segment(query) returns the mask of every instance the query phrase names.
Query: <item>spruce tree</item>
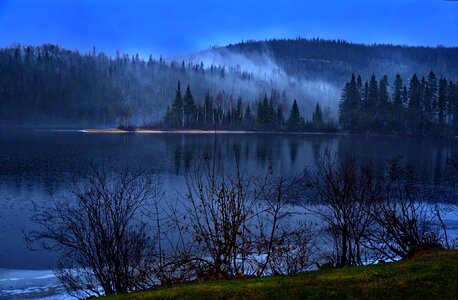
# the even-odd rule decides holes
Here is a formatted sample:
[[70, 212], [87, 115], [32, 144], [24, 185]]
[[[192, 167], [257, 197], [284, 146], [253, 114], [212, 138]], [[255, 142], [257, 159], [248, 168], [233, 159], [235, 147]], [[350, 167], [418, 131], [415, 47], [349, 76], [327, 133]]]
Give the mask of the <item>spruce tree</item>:
[[312, 121], [315, 128], [317, 129], [321, 127], [323, 123], [322, 112], [321, 108], [319, 104], [319, 102], [317, 102], [314, 113], [313, 114]]
[[453, 115], [453, 99], [455, 91], [455, 86], [453, 82], [453, 81], [450, 80], [447, 87], [446, 107], [446, 121], [445, 121], [447, 129], [450, 127]]
[[438, 101], [437, 110], [438, 124], [439, 134], [443, 134], [443, 133], [445, 129], [445, 117], [446, 111], [445, 113], [446, 105], [447, 81], [444, 77], [439, 80], [439, 84]]
[[276, 115], [276, 126], [278, 129], [282, 129], [285, 123], [284, 113], [283, 111], [283, 107], [280, 105], [277, 106]]
[[414, 74], [410, 82], [408, 94], [409, 99], [408, 101], [407, 116], [407, 120], [410, 131], [413, 134], [420, 134], [420, 117], [422, 113], [421, 106], [421, 96], [422, 98], [421, 84], [416, 74]]
[[271, 129], [275, 126], [276, 120], [275, 111], [273, 101], [271, 97], [266, 111], [267, 115], [266, 125], [270, 127]]
[[251, 128], [253, 125], [253, 117], [251, 111], [250, 105], [248, 102], [248, 104], [245, 111], [243, 119], [245, 127]]
[[258, 102], [257, 117], [257, 123], [260, 127], [265, 129], [267, 127], [271, 124], [272, 120], [271, 119], [269, 102], [267, 98], [267, 96], [265, 93], [263, 100]]
[[193, 98], [190, 88], [189, 83], [187, 86], [185, 95], [184, 100], [184, 127], [189, 127], [194, 125], [197, 111], [196, 105]]
[[396, 76], [393, 86], [393, 92], [392, 97], [393, 101], [392, 108], [392, 113], [390, 117], [392, 126], [395, 131], [399, 131], [401, 128], [402, 124], [402, 120], [404, 117], [404, 113], [403, 115], [404, 110], [403, 101], [402, 95], [403, 83], [402, 79], [399, 73]]
[[370, 108], [368, 100], [369, 88], [369, 83], [366, 81], [364, 85], [362, 95], [361, 102], [360, 104], [358, 114], [359, 112], [359, 117], [358, 128], [361, 132], [365, 132], [369, 131], [370, 126], [369, 125], [369, 115]]
[[374, 73], [371, 77], [369, 84], [368, 91], [368, 95], [366, 101], [366, 107], [367, 111], [365, 112], [368, 126], [369, 129], [375, 129], [376, 122], [378, 113], [379, 100], [378, 95], [379, 97], [378, 84]]
[[242, 126], [243, 118], [243, 114], [242, 99], [239, 97], [237, 100], [236, 108], [235, 113], [235, 122], [237, 126]]
[[339, 123], [342, 129], [345, 130], [351, 130], [351, 126], [350, 103], [350, 84], [351, 83], [347, 82], [344, 87], [342, 91], [341, 98], [339, 104]]
[[213, 127], [214, 123], [214, 115], [212, 99], [211, 99], [209, 91], [206, 92], [204, 103], [204, 112], [205, 126], [209, 127]]
[[427, 82], [427, 91], [425, 88], [424, 99], [424, 107], [427, 118], [428, 127], [432, 127], [430, 126], [435, 122], [436, 118], [435, 112], [437, 109], [437, 99], [438, 101], [437, 94], [437, 81], [436, 76], [432, 70], [428, 75]]
[[451, 119], [453, 135], [458, 136], [458, 80], [457, 82], [453, 84], [453, 92], [451, 98], [451, 105], [450, 103], [451, 111], [451, 115], [452, 121]]
[[171, 125], [177, 127], [184, 127], [184, 108], [181, 90], [180, 82], [178, 82], [178, 86], [175, 95], [175, 97], [170, 110], [170, 117]]
[[292, 106], [290, 114], [288, 120], [288, 129], [291, 131], [297, 131], [301, 130], [303, 124], [303, 120], [300, 113], [297, 103], [296, 99], [295, 99]]
[[378, 104], [378, 111], [377, 118], [378, 118], [377, 122], [378, 130], [383, 131], [385, 131], [387, 126], [387, 120], [389, 116], [390, 108], [390, 103], [388, 91], [388, 79], [387, 75], [384, 75], [380, 81], [379, 84], [378, 91], [379, 89], [378, 96], [379, 99]]

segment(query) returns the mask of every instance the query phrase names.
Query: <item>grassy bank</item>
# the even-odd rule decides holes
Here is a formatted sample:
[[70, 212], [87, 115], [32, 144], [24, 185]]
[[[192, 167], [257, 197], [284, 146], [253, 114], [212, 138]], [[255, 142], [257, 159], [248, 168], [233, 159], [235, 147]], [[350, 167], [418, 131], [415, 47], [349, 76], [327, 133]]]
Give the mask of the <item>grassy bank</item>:
[[434, 251], [425, 253], [411, 260], [364, 267], [355, 267], [340, 269], [323, 270], [308, 272], [293, 276], [275, 276], [259, 278], [204, 282], [162, 287], [157, 289], [112, 297], [108, 299], [251, 299], [337, 299], [358, 299], [362, 298], [379, 299], [457, 299], [457, 284], [458, 250], [452, 251]]

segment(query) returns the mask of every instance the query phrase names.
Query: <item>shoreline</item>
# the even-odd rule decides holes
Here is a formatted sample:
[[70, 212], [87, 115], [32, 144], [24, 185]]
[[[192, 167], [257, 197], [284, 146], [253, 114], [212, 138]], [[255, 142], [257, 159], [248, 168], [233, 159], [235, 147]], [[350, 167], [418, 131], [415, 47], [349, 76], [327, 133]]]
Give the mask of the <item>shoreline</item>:
[[337, 132], [333, 133], [319, 132], [298, 132], [276, 131], [264, 131], [242, 130], [211, 130], [189, 129], [177, 129], [173, 130], [165, 129], [139, 129], [130, 131], [126, 130], [122, 130], [114, 128], [104, 129], [98, 129], [88, 128], [90, 129], [77, 130], [78, 132], [89, 133], [98, 133], [121, 134], [166, 134], [170, 133], [175, 134], [283, 134], [306, 135], [346, 135], [345, 133], [341, 133]]
[[260, 134], [265, 135], [269, 134], [276, 135], [305, 135], [328, 136], [338, 136], [347, 137], [351, 136], [370, 137], [379, 137], [398, 138], [402, 137], [407, 138], [430, 138], [442, 140], [458, 140], [458, 136], [442, 136], [426, 135], [422, 136], [420, 135], [398, 134], [389, 134], [373, 133], [369, 134], [344, 132], [340, 131], [334, 132], [321, 132], [305, 131], [301, 132], [285, 131], [267, 131], [245, 130], [214, 130], [192, 129], [147, 129], [125, 130], [114, 128], [86, 128], [80, 129], [76, 128], [70, 129], [54, 129], [50, 128], [46, 129], [34, 129], [30, 128], [29, 130], [37, 132], [71, 132], [95, 134], [196, 134], [204, 135], [215, 134], [228, 134], [226, 135], [235, 134]]
[[378, 137], [411, 137], [418, 138], [431, 137], [441, 139], [454, 140], [458, 139], [458, 136], [426, 136], [408, 135], [386, 134], [376, 134], [378, 133], [367, 134], [343, 132], [321, 132], [305, 131], [301, 132], [287, 131], [267, 131], [245, 130], [214, 130], [192, 129], [148, 129], [124, 130], [113, 128], [101, 129], [90, 128], [86, 129], [76, 130], [76, 131], [84, 133], [115, 134], [200, 134], [204, 135], [213, 134], [260, 134], [267, 135], [265, 134], [282, 135], [319, 135], [326, 136], [324, 135], [332, 136], [355, 136]]

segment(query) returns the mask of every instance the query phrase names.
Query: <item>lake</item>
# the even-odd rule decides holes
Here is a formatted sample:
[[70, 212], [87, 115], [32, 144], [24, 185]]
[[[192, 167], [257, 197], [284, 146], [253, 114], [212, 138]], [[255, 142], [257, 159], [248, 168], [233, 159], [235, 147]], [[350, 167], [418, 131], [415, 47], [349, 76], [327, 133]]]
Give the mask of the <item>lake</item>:
[[[45, 272], [51, 268], [55, 260], [55, 254], [42, 251], [32, 251], [24, 241], [24, 232], [33, 228], [30, 218], [33, 212], [33, 202], [42, 202], [49, 201], [51, 194], [58, 195], [65, 192], [73, 179], [86, 171], [91, 163], [102, 164], [109, 166], [141, 168], [156, 174], [163, 184], [167, 201], [173, 201], [184, 187], [183, 173], [192, 168], [196, 159], [201, 157], [206, 153], [213, 153], [215, 149], [220, 153], [225, 165], [234, 166], [236, 154], [239, 158], [242, 169], [248, 172], [266, 172], [270, 165], [276, 174], [291, 175], [299, 173], [307, 166], [313, 167], [316, 157], [326, 148], [341, 155], [354, 154], [362, 159], [380, 163], [399, 155], [403, 156], [421, 172], [432, 176], [439, 180], [447, 158], [458, 154], [458, 141], [427, 138], [376, 136], [356, 136], [308, 134], [258, 134], [250, 133], [230, 134], [174, 134], [170, 133], [140, 134], [87, 133], [76, 131], [2, 131], [0, 138], [0, 290], [18, 281], [11, 280], [21, 270], [36, 270], [33, 272]], [[49, 272], [32, 278], [45, 280], [48, 285], [56, 284], [55, 280], [49, 284], [49, 278], [53, 276]], [[456, 220], [447, 220], [451, 226], [455, 226]]]

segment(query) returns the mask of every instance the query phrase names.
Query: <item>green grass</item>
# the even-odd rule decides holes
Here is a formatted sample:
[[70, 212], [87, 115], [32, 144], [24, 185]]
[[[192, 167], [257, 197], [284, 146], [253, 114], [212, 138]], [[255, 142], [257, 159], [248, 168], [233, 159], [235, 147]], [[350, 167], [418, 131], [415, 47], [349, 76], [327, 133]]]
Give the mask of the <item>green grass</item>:
[[245, 279], [221, 280], [161, 287], [157, 289], [109, 297], [109, 299], [280, 299], [284, 300], [293, 299], [435, 299], [457, 299], [457, 283], [458, 251], [430, 251], [410, 260], [363, 267], [354, 267], [307, 272], [292, 276], [276, 276]]

